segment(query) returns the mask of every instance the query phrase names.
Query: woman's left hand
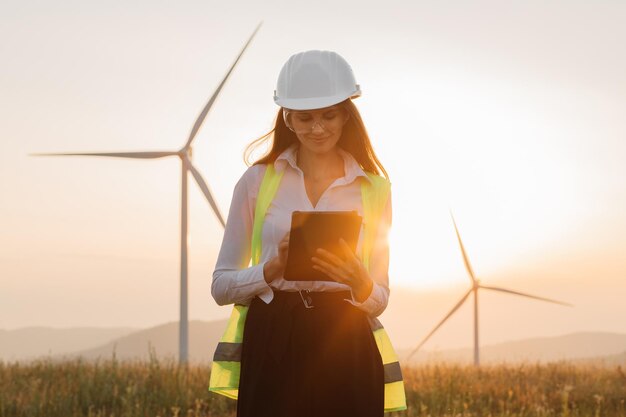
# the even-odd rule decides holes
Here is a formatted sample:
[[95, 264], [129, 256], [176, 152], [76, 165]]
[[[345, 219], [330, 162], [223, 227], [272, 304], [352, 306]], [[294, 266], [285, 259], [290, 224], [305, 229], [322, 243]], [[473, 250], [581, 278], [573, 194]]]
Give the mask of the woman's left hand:
[[351, 287], [356, 301], [361, 302], [365, 301], [369, 296], [373, 288], [373, 281], [370, 276], [359, 257], [355, 255], [344, 240], [340, 239], [339, 243], [345, 255], [345, 260], [321, 248], [317, 248], [316, 255], [312, 259], [314, 264], [313, 268], [322, 272], [334, 280], [347, 285]]

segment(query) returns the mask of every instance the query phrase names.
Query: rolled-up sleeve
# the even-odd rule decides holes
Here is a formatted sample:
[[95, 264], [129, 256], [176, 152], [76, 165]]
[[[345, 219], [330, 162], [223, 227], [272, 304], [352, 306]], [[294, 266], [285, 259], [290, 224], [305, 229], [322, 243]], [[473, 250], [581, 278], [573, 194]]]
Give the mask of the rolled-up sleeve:
[[347, 300], [352, 304], [364, 311], [371, 317], [376, 317], [383, 313], [387, 306], [390, 293], [388, 272], [389, 266], [389, 247], [388, 236], [392, 220], [391, 193], [389, 193], [388, 200], [381, 216], [376, 238], [370, 256], [370, 264], [369, 273], [374, 283], [372, 290], [367, 299], [362, 302], [357, 302], [352, 293], [352, 300]]
[[211, 294], [218, 305], [237, 304], [249, 305], [252, 299], [257, 295], [267, 303], [273, 298], [273, 291], [265, 280], [263, 273], [264, 262], [250, 267], [251, 251], [251, 241], [255, 204], [258, 191], [259, 176], [264, 173], [263, 166], [253, 164], [242, 176], [234, 188], [231, 203], [220, 250], [212, 277]]

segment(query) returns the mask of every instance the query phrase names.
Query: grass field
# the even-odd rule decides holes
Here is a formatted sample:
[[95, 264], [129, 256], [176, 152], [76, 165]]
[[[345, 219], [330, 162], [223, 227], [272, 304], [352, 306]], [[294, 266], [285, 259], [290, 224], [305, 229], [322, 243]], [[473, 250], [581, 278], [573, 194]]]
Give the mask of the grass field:
[[[26, 365], [0, 362], [0, 417], [19, 416], [126, 416], [216, 416], [235, 416], [235, 401], [208, 392], [209, 366], [196, 366], [180, 367], [172, 361], [157, 361], [154, 357], [148, 362], [119, 362], [114, 358], [93, 363], [77, 360], [56, 364], [49, 360], [43, 360]], [[606, 368], [556, 363], [555, 364], [489, 365], [480, 367], [438, 364], [403, 369], [409, 410], [388, 415], [393, 416], [613, 416], [626, 417], [626, 375], [620, 367]]]

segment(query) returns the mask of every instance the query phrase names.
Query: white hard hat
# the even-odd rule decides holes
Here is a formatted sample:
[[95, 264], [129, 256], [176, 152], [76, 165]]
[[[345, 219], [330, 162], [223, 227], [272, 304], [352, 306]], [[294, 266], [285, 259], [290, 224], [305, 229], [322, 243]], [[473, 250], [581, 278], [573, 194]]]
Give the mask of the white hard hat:
[[360, 87], [356, 82], [352, 69], [345, 59], [333, 51], [309, 50], [292, 55], [283, 66], [279, 75], [274, 96], [275, 103], [282, 107], [297, 110], [308, 110], [326, 107], [336, 104], [348, 98], [354, 98], [361, 95]]

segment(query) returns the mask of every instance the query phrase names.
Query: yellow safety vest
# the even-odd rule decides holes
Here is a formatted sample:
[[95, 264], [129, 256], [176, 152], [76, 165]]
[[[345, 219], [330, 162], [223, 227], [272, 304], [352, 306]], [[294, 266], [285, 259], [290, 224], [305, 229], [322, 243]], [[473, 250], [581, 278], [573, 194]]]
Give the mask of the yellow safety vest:
[[[240, 375], [241, 355], [244, 325], [249, 306], [235, 303], [226, 329], [214, 353], [210, 377], [209, 390], [237, 400]], [[385, 412], [407, 410], [403, 379], [397, 355], [385, 330], [377, 318], [368, 317], [383, 363], [384, 371], [384, 402]], [[375, 241], [377, 227], [389, 195], [390, 185], [388, 179], [366, 171], [373, 184], [363, 180], [361, 190], [364, 215], [364, 235], [361, 260], [369, 271], [369, 257]], [[269, 163], [259, 189], [255, 210], [251, 246], [251, 255], [252, 265], [258, 264], [261, 254], [261, 233], [266, 212], [277, 191], [284, 171], [276, 172], [272, 163]]]

